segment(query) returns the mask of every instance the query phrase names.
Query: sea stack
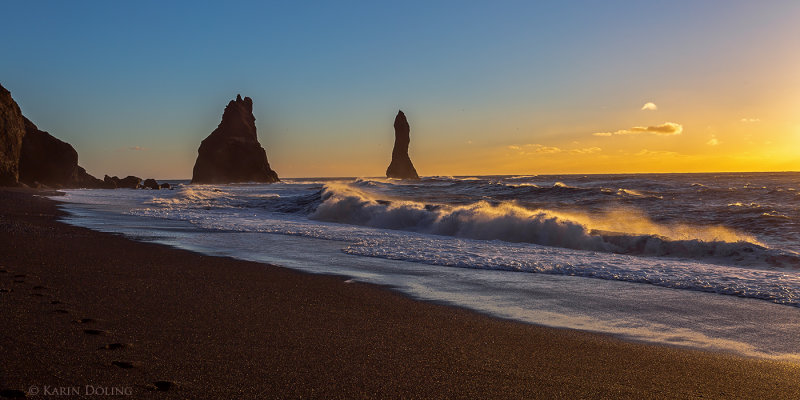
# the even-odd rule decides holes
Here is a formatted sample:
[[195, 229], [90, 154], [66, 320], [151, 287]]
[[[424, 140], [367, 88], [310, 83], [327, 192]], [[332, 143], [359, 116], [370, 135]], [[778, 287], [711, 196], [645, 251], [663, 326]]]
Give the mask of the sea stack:
[[193, 170], [192, 183], [210, 183], [215, 184], [245, 182], [257, 182], [270, 183], [279, 181], [277, 174], [271, 169], [264, 149], [258, 141], [255, 123], [255, 118], [252, 112], [253, 103], [251, 98], [238, 95], [236, 99], [229, 102], [224, 111], [220, 124], [207, 138], [202, 141], [198, 151], [198, 156]]
[[410, 127], [405, 115], [402, 111], [399, 110], [394, 122], [395, 136], [395, 142], [392, 154], [392, 159], [386, 173], [387, 178], [404, 179], [420, 179], [412, 163], [408, 154], [410, 139], [409, 133]]

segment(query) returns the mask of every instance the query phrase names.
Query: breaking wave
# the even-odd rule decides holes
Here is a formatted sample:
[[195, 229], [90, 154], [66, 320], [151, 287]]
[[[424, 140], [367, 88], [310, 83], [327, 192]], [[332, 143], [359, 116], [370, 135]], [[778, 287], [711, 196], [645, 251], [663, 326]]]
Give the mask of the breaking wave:
[[716, 259], [769, 267], [797, 268], [800, 264], [800, 256], [790, 252], [769, 249], [752, 236], [720, 226], [694, 226], [682, 224], [660, 224], [652, 221], [639, 211], [628, 209], [621, 209], [592, 214], [527, 208], [514, 202], [498, 202], [480, 201], [460, 206], [422, 203], [413, 201], [381, 197], [347, 184], [327, 184], [320, 193], [320, 200], [308, 217], [313, 220], [481, 240], [499, 240], [507, 242], [520, 242], [582, 250], [623, 254], [698, 259]]

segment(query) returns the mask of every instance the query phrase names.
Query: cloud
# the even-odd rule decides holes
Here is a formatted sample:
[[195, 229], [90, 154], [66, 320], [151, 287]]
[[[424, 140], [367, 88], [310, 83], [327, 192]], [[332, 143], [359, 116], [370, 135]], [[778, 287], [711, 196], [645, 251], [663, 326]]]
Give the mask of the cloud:
[[720, 144], [720, 141], [714, 136], [713, 134], [710, 140], [706, 142], [707, 145], [712, 146], [716, 146]]
[[593, 133], [594, 136], [608, 137], [618, 135], [629, 135], [650, 134], [662, 136], [669, 136], [680, 135], [683, 131], [683, 125], [671, 122], [665, 122], [664, 124], [655, 126], [640, 127], [635, 127], [625, 130], [620, 130], [613, 132], [601, 132]]
[[642, 106], [641, 110], [645, 110], [654, 111], [658, 109], [657, 105], [651, 102], [647, 102]]
[[523, 145], [510, 145], [506, 147], [509, 149], [518, 152], [519, 155], [524, 156], [546, 154], [544, 155], [563, 153], [567, 153], [576, 155], [581, 154], [593, 154], [602, 151], [602, 149], [598, 147], [579, 148], [571, 149], [564, 149], [552, 146], [547, 146], [540, 144], [525, 144]]
[[557, 147], [546, 146], [539, 144], [526, 144], [522, 145], [510, 145], [506, 147], [511, 150], [518, 151], [521, 155], [542, 154], [554, 154], [562, 152], [563, 150]]
[[743, 118], [739, 121], [745, 123], [753, 123], [760, 122], [760, 119], [758, 118]]
[[588, 148], [581, 148], [569, 150], [570, 154], [591, 154], [596, 153], [602, 151], [602, 149], [598, 147], [590, 147]]
[[146, 149], [146, 148], [138, 146], [131, 146], [133, 147], [128, 147], [128, 150], [137, 151], [145, 151]]
[[544, 154], [554, 154], [562, 152], [563, 150], [557, 147], [552, 147], [539, 145], [535, 145], [534, 149], [533, 151], [537, 153]]
[[678, 153], [674, 152], [643, 149], [635, 154], [635, 156], [660, 157], [673, 157], [678, 156]]

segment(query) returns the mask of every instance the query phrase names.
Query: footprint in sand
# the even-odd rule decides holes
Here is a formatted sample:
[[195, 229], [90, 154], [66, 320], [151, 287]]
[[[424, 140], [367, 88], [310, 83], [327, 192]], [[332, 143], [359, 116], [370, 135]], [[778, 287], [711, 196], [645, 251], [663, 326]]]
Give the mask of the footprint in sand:
[[134, 365], [132, 362], [124, 361], [112, 361], [111, 364], [120, 368], [126, 369], [130, 369], [134, 367]]
[[57, 309], [53, 310], [53, 313], [66, 314], [70, 313], [69, 312], [68, 310], [62, 309]]
[[2, 288], [0, 288], [0, 293], [8, 293], [14, 290], [11, 289], [3, 288]]
[[82, 331], [86, 334], [91, 335], [103, 335], [107, 333], [106, 331], [98, 329], [85, 329]]
[[123, 349], [131, 347], [131, 345], [130, 344], [120, 343], [109, 343], [99, 349], [104, 350], [116, 350]]
[[64, 303], [58, 300], [53, 300], [49, 303], [51, 304], [56, 305], [64, 304]]
[[157, 381], [152, 383], [155, 387], [157, 391], [167, 391], [171, 389], [174, 385], [172, 382], [168, 381]]
[[72, 322], [84, 324], [89, 323], [93, 323], [98, 322], [94, 319], [90, 318], [81, 318], [83, 319], [75, 320]]

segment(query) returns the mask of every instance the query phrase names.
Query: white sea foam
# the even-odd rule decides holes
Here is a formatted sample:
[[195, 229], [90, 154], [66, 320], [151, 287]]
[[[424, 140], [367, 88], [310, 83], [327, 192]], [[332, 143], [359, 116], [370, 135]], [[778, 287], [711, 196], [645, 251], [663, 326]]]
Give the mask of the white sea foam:
[[[573, 249], [641, 255], [704, 258], [732, 258], [767, 266], [772, 253], [752, 236], [719, 226], [694, 226], [683, 224], [656, 224], [638, 210], [620, 209], [594, 214], [535, 209], [528, 209], [512, 202], [493, 203], [482, 201], [462, 206], [433, 205], [404, 200], [389, 200], [346, 184], [327, 184], [323, 190], [321, 203], [311, 215], [310, 219], [356, 225], [474, 239], [532, 243]], [[781, 268], [794, 266], [781, 264]]]
[[[705, 291], [764, 299], [784, 304], [796, 304], [800, 287], [796, 278], [800, 257], [797, 253], [764, 245], [752, 235], [719, 225], [653, 221], [644, 211], [624, 206], [588, 211], [572, 208], [553, 209], [530, 207], [515, 201], [480, 200], [461, 204], [412, 201], [408, 198], [422, 187], [448, 191], [456, 195], [490, 189], [492, 184], [452, 179], [449, 184], [414, 182], [397, 183], [370, 179], [320, 183], [302, 182], [282, 183], [266, 186], [251, 185], [233, 186], [189, 185], [170, 191], [123, 191], [127, 212], [135, 215], [188, 221], [205, 230], [272, 233], [352, 243], [342, 249], [349, 254], [403, 260], [428, 264], [480, 269], [494, 269], [569, 275], [654, 284], [667, 287]], [[68, 195], [84, 203], [117, 202], [106, 198], [103, 191], [73, 191]], [[776, 215], [770, 215], [771, 220], [784, 221]]]
[[[462, 305], [505, 317], [543, 324], [614, 333], [641, 339], [769, 357], [798, 358], [797, 312], [781, 312], [800, 308], [800, 274], [790, 235], [786, 247], [760, 245], [762, 238], [715, 222], [713, 218], [652, 218], [661, 210], [691, 214], [691, 203], [670, 204], [689, 195], [688, 182], [678, 180], [672, 193], [653, 183], [557, 179], [536, 177], [541, 188], [503, 186], [504, 178], [397, 182], [367, 179], [332, 182], [328, 180], [299, 180], [269, 185], [186, 185], [170, 191], [102, 190], [70, 190], [63, 200], [75, 202], [73, 222], [96, 228], [147, 237], [184, 248], [286, 265], [316, 272], [345, 274], [359, 280], [395, 286], [417, 297]], [[788, 192], [752, 195], [722, 189], [718, 205], [706, 204], [694, 216], [715, 212], [738, 226], [763, 228], [769, 233], [792, 228], [792, 220], [760, 216], [739, 205], [762, 204], [791, 217], [792, 204], [778, 203], [773, 196], [795, 196]], [[604, 187], [624, 187], [645, 194], [669, 193], [662, 200], [632, 196], [610, 196], [600, 190]], [[692, 318], [715, 318], [716, 324], [695, 324]], [[726, 181], [715, 187], [709, 180], [706, 191], [736, 185]], [[551, 187], [555, 181], [577, 189]], [[790, 307], [736, 297], [765, 300]], [[680, 308], [684, 314], [670, 314]]]

